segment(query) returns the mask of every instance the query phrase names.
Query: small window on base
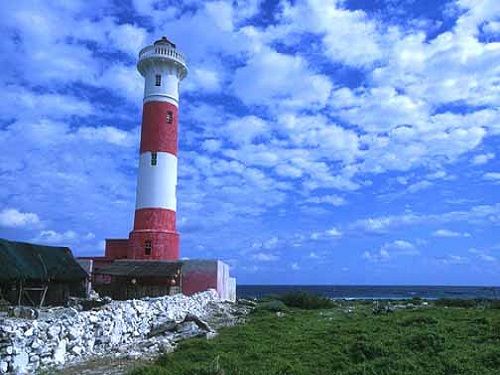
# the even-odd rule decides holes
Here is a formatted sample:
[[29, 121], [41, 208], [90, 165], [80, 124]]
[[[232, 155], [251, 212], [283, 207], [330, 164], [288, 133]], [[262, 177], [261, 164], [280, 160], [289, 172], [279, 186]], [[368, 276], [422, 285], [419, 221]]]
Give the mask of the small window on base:
[[156, 166], [157, 164], [157, 152], [152, 152], [151, 155], [151, 164], [152, 166]]
[[155, 85], [157, 86], [161, 86], [161, 75], [155, 75]]
[[152, 251], [152, 241], [150, 240], [146, 240], [145, 243], [145, 255], [151, 255]]

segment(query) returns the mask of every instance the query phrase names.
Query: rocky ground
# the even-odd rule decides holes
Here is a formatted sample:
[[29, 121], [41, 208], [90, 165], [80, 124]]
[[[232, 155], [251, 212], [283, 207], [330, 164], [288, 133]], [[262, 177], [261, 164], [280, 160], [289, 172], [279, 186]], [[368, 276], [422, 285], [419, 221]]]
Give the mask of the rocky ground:
[[[60, 308], [24, 313], [23, 317], [0, 317], [0, 373], [25, 374], [33, 373], [38, 370], [50, 369], [50, 373], [54, 373], [56, 368], [62, 374], [123, 374], [133, 365], [154, 358], [160, 353], [173, 351], [178, 342], [187, 338], [201, 335], [210, 338], [216, 335], [216, 329], [222, 326], [233, 325], [242, 320], [249, 310], [249, 306], [219, 301], [216, 291], [208, 291], [189, 297], [179, 295], [128, 301], [113, 301], [103, 306], [86, 311], [79, 311], [75, 308]], [[18, 310], [17, 316], [22, 315]]]

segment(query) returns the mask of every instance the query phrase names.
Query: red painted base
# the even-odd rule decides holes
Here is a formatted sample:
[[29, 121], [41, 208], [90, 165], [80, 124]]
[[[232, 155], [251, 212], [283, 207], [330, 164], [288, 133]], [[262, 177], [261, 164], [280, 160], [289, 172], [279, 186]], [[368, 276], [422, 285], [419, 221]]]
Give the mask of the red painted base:
[[176, 212], [171, 210], [160, 208], [143, 208], [141, 209], [136, 209], [135, 213], [134, 224], [134, 231], [141, 230], [151, 230], [164, 231], [175, 232], [176, 222]]
[[[179, 234], [174, 232], [143, 230], [135, 230], [130, 233], [128, 248], [128, 259], [171, 260], [179, 260]], [[148, 241], [150, 241], [150, 248], [148, 245]]]
[[114, 260], [127, 258], [128, 252], [128, 245], [129, 239], [106, 239], [105, 246], [105, 257], [109, 259], [113, 259]]

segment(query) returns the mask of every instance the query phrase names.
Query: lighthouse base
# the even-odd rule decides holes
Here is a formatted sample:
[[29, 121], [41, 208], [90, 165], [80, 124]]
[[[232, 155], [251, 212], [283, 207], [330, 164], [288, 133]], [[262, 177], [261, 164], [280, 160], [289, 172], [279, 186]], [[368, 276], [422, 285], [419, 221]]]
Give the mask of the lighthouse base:
[[155, 260], [165, 260], [174, 261], [179, 259], [179, 234], [174, 232], [142, 230], [135, 230], [130, 233], [128, 244], [128, 253], [127, 258], [130, 259]]
[[153, 297], [175, 293], [182, 293], [188, 296], [211, 289], [216, 290], [221, 300], [236, 302], [236, 279], [230, 276], [228, 264], [218, 260], [204, 260], [200, 259], [177, 261], [151, 260], [109, 259], [98, 257], [88, 257], [86, 258], [78, 258], [79, 263], [85, 268], [91, 277], [91, 284], [88, 288], [93, 288], [101, 294], [110, 296], [115, 299], [123, 299], [149, 297]]
[[[141, 290], [154, 291], [150, 287], [156, 288], [152, 295], [164, 290], [166, 283], [172, 283], [171, 275], [158, 274], [158, 269], [170, 271], [175, 266], [180, 268], [180, 275], [176, 275], [174, 284], [178, 291], [186, 295], [190, 295], [210, 289], [215, 289], [222, 300], [236, 301], [236, 279], [230, 276], [229, 265], [219, 260], [207, 259], [196, 259], [178, 260], [179, 238], [178, 233], [140, 230], [135, 230], [130, 233], [129, 239], [106, 239], [105, 257], [86, 257], [78, 258], [85, 266], [91, 278], [92, 283], [96, 290], [110, 290], [114, 288], [108, 284], [119, 285], [123, 282], [124, 278], [134, 279], [137, 284], [145, 287]], [[145, 246], [146, 241], [151, 241], [151, 254]], [[134, 275], [140, 269], [143, 274]], [[99, 285], [106, 285], [100, 289]], [[123, 276], [118, 273], [123, 271]], [[174, 288], [169, 288], [170, 293]]]

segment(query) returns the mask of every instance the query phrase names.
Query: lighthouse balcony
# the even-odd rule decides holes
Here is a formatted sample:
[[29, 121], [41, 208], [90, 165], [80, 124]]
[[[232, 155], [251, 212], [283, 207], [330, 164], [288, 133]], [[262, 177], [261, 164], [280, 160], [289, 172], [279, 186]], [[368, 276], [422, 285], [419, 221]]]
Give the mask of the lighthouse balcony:
[[138, 64], [139, 72], [142, 68], [148, 61], [157, 60], [165, 60], [174, 62], [179, 67], [182, 72], [183, 78], [187, 73], [187, 67], [185, 59], [182, 53], [181, 53], [174, 48], [166, 45], [152, 45], [146, 47], [140, 51]]

